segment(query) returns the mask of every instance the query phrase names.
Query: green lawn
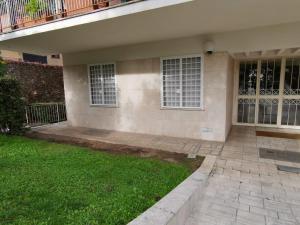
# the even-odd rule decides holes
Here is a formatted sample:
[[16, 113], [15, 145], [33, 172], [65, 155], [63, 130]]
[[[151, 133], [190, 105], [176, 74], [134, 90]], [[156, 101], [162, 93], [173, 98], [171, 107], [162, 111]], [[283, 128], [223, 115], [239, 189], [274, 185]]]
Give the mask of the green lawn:
[[107, 224], [121, 225], [127, 223], [151, 206], [170, 191], [190, 174], [190, 170], [183, 165], [164, 162], [152, 159], [144, 159], [132, 156], [115, 155], [69, 145], [57, 144], [20, 137], [14, 137], [0, 136], [0, 224], [40, 225], [53, 224], [61, 225], [70, 224], [78, 225]]

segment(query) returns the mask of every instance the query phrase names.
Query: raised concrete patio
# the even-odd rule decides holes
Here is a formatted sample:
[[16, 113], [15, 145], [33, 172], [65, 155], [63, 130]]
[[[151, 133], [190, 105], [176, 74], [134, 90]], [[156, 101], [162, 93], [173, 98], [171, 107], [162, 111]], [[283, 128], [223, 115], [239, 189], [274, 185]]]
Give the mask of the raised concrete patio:
[[68, 123], [61, 123], [53, 125], [44, 126], [31, 129], [35, 132], [38, 132], [42, 134], [59, 135], [69, 137], [80, 138], [92, 141], [97, 141], [106, 143], [127, 145], [136, 147], [149, 148], [166, 151], [173, 152], [189, 154], [192, 156], [199, 155], [219, 155], [223, 147], [224, 143], [216, 142], [204, 141], [195, 139], [181, 138], [163, 136], [143, 134], [132, 133], [115, 131], [106, 130], [90, 129], [92, 128], [74, 127], [68, 126]]
[[300, 225], [300, 174], [277, 171], [277, 165], [284, 165], [300, 168], [300, 164], [283, 161], [278, 161], [267, 159], [263, 159], [259, 157], [259, 148], [267, 148], [285, 151], [289, 151], [300, 152], [300, 141], [296, 139], [290, 139], [263, 137], [256, 137], [256, 130], [259, 128], [251, 127], [233, 127], [230, 135], [226, 143], [220, 143], [197, 140], [128, 133], [109, 131], [97, 130], [85, 128], [72, 128], [65, 124], [38, 128], [34, 130], [45, 134], [51, 134], [82, 138], [113, 143], [129, 145], [197, 155], [214, 155], [217, 157], [213, 171], [209, 176], [206, 188], [200, 190], [202, 197], [198, 202], [184, 225]]

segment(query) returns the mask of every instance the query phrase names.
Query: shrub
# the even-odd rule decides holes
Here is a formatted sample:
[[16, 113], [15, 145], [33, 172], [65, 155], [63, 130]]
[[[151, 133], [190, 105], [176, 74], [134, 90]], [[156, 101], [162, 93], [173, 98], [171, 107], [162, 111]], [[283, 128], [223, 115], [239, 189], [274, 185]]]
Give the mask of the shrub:
[[0, 133], [19, 134], [23, 132], [23, 127], [25, 119], [25, 106], [24, 102], [22, 98], [21, 89], [19, 82], [15, 79], [5, 74], [5, 64], [0, 58]]

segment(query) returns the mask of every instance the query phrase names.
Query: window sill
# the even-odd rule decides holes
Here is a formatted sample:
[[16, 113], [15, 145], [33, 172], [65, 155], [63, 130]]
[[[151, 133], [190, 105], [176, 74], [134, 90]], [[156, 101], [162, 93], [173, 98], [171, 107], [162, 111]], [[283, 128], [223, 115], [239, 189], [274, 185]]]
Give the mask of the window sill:
[[90, 107], [94, 107], [105, 108], [117, 108], [120, 106], [116, 105], [104, 105], [90, 104]]
[[164, 110], [170, 110], [185, 111], [205, 111], [205, 109], [203, 108], [188, 108], [174, 107], [162, 107], [159, 109]]

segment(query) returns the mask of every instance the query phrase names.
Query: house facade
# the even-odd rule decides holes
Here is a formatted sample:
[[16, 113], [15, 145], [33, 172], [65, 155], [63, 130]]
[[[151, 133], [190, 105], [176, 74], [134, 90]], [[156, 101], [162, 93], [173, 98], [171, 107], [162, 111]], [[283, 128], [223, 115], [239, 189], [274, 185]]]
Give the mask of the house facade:
[[14, 51], [5, 50], [1, 50], [0, 52], [0, 56], [4, 59], [6, 60], [17, 61], [35, 63], [46, 64], [52, 66], [62, 66], [62, 56], [59, 54], [54, 54], [46, 56], [27, 53], [23, 53]]
[[[80, 5], [77, 9], [75, 3], [70, 7], [70, 1], [66, 1], [63, 8], [60, 0], [53, 9], [53, 20], [29, 26], [16, 22], [19, 17], [14, 17], [12, 26], [7, 26], [7, 21], [0, 37], [0, 48], [46, 55], [61, 51], [63, 58], [65, 94], [68, 120], [72, 126], [179, 137], [183, 137], [225, 142], [232, 125], [240, 125], [300, 129], [300, 16], [297, 10], [300, 6], [300, 2], [295, 0], [282, 1], [278, 0], [224, 1], [220, 2], [208, 0], [178, 0], [116, 1], [93, 2], [74, 0]], [[1, 13], [3, 18], [11, 18], [6, 11]], [[30, 24], [26, 14], [19, 13]]]

